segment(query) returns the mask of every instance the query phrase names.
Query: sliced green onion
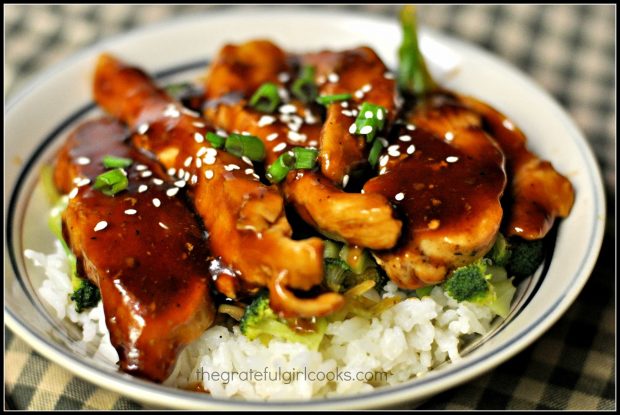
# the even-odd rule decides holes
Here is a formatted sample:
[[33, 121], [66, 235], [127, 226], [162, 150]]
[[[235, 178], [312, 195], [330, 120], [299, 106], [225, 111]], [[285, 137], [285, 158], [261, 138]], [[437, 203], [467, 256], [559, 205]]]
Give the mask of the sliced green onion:
[[212, 132], [207, 132], [205, 137], [210, 143], [214, 148], [221, 148], [225, 143], [226, 139], [227, 138], [220, 135], [216, 134]]
[[317, 97], [316, 102], [323, 105], [328, 105], [335, 102], [348, 100], [352, 98], [352, 94], [348, 93], [340, 93], [342, 94], [325, 95]]
[[417, 95], [425, 94], [437, 90], [437, 85], [430, 74], [419, 46], [417, 31], [417, 25], [416, 10], [415, 6], [409, 5], [402, 8], [400, 14], [400, 19], [403, 36], [401, 45], [398, 52], [399, 62], [398, 84], [401, 90]]
[[278, 92], [278, 87], [276, 84], [268, 82], [261, 85], [253, 95], [250, 100], [250, 105], [255, 109], [262, 112], [267, 113], [273, 113], [276, 109], [280, 102], [280, 98]]
[[93, 188], [99, 190], [103, 193], [108, 196], [113, 196], [118, 193], [128, 188], [128, 180], [123, 170], [119, 168], [112, 170], [108, 171], [97, 176], [94, 183]]
[[273, 183], [278, 183], [282, 181], [287, 175], [294, 166], [295, 162], [294, 155], [289, 152], [287, 152], [280, 155], [276, 161], [269, 166], [267, 170], [266, 177]]
[[111, 155], [107, 155], [102, 158], [102, 160], [104, 167], [109, 168], [120, 168], [129, 167], [133, 163], [133, 159], [127, 158], [119, 157]]
[[314, 67], [310, 66], [306, 66], [302, 68], [300, 76], [292, 83], [291, 91], [297, 98], [306, 103], [314, 101], [318, 93], [317, 85], [314, 82], [315, 71]]
[[331, 240], [325, 240], [324, 243], [324, 257], [325, 259], [330, 258], [339, 258], [339, 253], [342, 247], [342, 244]]
[[265, 157], [265, 148], [263, 142], [257, 137], [249, 135], [233, 134], [235, 133], [229, 135], [226, 139], [225, 145], [226, 151], [238, 157], [247, 157], [254, 161], [262, 161]]
[[369, 153], [368, 160], [372, 168], [376, 167], [379, 157], [380, 154], [383, 147], [382, 143], [381, 142], [378, 138], [375, 138]]
[[384, 128], [387, 111], [384, 107], [366, 102], [364, 102], [361, 107], [355, 122], [356, 129], [354, 133], [366, 135], [367, 142], [371, 142], [379, 131]]
[[294, 169], [312, 169], [315, 167], [318, 155], [318, 150], [309, 148], [298, 147], [294, 147], [293, 151], [295, 159]]

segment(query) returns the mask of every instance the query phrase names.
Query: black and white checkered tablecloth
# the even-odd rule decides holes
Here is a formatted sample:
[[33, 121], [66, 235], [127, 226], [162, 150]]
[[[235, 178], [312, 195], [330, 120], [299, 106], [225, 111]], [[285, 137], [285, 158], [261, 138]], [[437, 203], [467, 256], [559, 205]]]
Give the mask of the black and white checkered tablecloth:
[[[615, 115], [615, 23], [616, 9], [614, 5], [586, 6], [573, 5], [551, 6], [522, 5], [500, 6], [437, 6], [420, 6], [420, 15], [424, 24], [474, 43], [503, 58], [529, 75], [558, 100], [583, 130], [597, 156], [605, 178], [609, 216], [603, 249], [595, 269], [583, 292], [562, 319], [534, 344], [490, 372], [466, 384], [435, 396], [422, 405], [420, 409], [535, 409], [610, 410], [616, 407], [615, 380], [616, 371], [615, 340], [615, 146], [616, 142]], [[237, 6], [165, 5], [146, 6], [40, 5], [35, 6], [5, 5], [5, 57], [4, 94], [7, 101], [37, 74], [85, 47], [112, 35], [177, 16]], [[66, 370], [42, 357], [9, 330], [5, 329], [5, 408], [29, 409], [140, 409], [140, 405], [74, 377]], [[396, 17], [397, 6], [370, 5], [358, 6], [324, 6], [352, 9]]]

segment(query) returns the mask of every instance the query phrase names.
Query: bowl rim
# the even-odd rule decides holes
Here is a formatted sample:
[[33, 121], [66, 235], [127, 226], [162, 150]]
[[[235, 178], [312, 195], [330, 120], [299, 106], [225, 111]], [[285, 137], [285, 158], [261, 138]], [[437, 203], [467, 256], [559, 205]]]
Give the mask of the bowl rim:
[[[5, 321], [7, 326], [44, 356], [86, 380], [140, 402], [165, 403], [173, 407], [203, 409], [207, 406], [231, 409], [248, 409], [254, 407], [265, 409], [334, 408], [365, 408], [378, 407], [423, 397], [453, 387], [485, 372], [505, 361], [532, 343], [560, 318], [574, 301], [587, 281], [596, 261], [603, 240], [606, 209], [601, 173], [591, 148], [584, 136], [559, 104], [527, 75], [518, 70], [502, 59], [482, 49], [476, 45], [423, 27], [423, 31], [438, 37], [445, 37], [490, 58], [513, 75], [517, 75], [533, 90], [542, 95], [545, 106], [549, 106], [557, 115], [582, 153], [595, 196], [593, 213], [598, 219], [590, 237], [590, 250], [584, 254], [576, 271], [566, 289], [535, 321], [517, 333], [512, 342], [499, 350], [489, 350], [461, 366], [444, 370], [438, 373], [430, 372], [413, 384], [405, 383], [362, 394], [318, 400], [298, 401], [245, 401], [198, 395], [192, 392], [156, 384], [119, 372], [111, 372], [81, 360], [54, 343], [49, 343], [24, 322], [5, 304]], [[303, 9], [304, 14], [319, 18], [328, 15], [343, 18], [394, 24], [393, 19], [358, 11], [350, 12], [284, 6], [273, 11], [252, 7], [205, 12], [173, 18], [112, 36], [83, 49], [39, 74], [11, 98], [5, 109], [5, 116], [9, 116], [16, 104], [45, 84], [47, 80], [99, 49], [123, 39], [127, 41], [159, 30], [167, 26], [179, 25], [188, 21], [232, 17], [245, 13], [259, 13], [295, 17]], [[31, 153], [18, 175], [10, 194], [9, 210], [4, 213], [10, 220], [20, 192], [18, 185], [29, 170], [29, 165], [37, 160], [38, 156], [36, 151]], [[5, 237], [5, 249], [12, 248], [11, 221], [7, 221]], [[19, 276], [19, 270], [11, 257], [12, 271]], [[411, 396], [413, 389], [420, 391], [417, 396]]]

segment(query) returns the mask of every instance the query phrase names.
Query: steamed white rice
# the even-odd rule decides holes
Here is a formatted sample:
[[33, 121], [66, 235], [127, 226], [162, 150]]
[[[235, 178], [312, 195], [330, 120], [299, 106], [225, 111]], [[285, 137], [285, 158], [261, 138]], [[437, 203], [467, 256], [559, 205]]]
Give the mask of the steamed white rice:
[[[357, 317], [329, 324], [319, 351], [312, 351], [302, 344], [273, 340], [266, 346], [258, 340], [250, 341], [236, 327], [213, 326], [183, 351], [172, 374], [164, 383], [171, 386], [192, 389], [199, 385], [216, 397], [230, 397], [251, 400], [295, 400], [344, 395], [365, 392], [384, 386], [397, 384], [423, 375], [444, 362], [458, 360], [460, 341], [466, 335], [487, 333], [495, 316], [489, 308], [468, 303], [458, 303], [444, 294], [440, 287], [435, 287], [430, 295], [421, 299], [409, 298], [392, 283], [387, 283], [383, 297], [401, 296], [403, 300], [377, 317], [372, 319]], [[60, 243], [56, 242], [56, 252], [48, 255], [30, 250], [25, 250], [25, 256], [33, 261], [34, 265], [44, 268], [47, 277], [39, 289], [40, 296], [51, 305], [60, 319], [66, 318], [82, 327], [83, 344], [92, 343], [97, 347], [96, 357], [115, 362], [119, 357], [111, 344], [105, 323], [102, 304], [91, 310], [77, 314], [69, 297], [72, 291], [66, 258]]]

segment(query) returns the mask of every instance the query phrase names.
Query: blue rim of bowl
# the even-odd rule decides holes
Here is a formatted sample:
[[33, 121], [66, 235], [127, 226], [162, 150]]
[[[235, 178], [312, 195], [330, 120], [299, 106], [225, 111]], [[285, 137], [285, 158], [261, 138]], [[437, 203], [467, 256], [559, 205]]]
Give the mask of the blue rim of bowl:
[[[403, 397], [403, 393], [450, 377], [457, 374], [466, 374], [467, 370], [482, 363], [493, 355], [495, 349], [486, 352], [459, 366], [452, 366], [438, 373], [429, 373], [422, 378], [355, 396], [330, 398], [324, 400], [263, 402], [216, 398], [209, 395], [205, 396], [192, 392], [156, 384], [118, 372], [112, 372], [104, 370], [87, 362], [75, 360], [75, 356], [56, 345], [47, 341], [23, 323], [9, 308], [5, 307], [5, 311], [13, 321], [40, 343], [40, 347], [50, 346], [55, 353], [59, 353], [84, 369], [94, 371], [109, 381], [122, 383], [129, 388], [124, 392], [132, 392], [135, 387], [145, 386], [172, 399], [185, 398], [196, 404], [202, 403], [206, 404], [211, 403], [226, 406], [255, 407], [285, 407], [290, 405], [309, 407], [368, 400], [373, 398], [393, 396]], [[579, 130], [555, 100], [545, 91], [539, 88], [532, 80], [497, 57], [457, 39], [451, 38], [491, 58], [527, 83], [546, 98], [566, 126], [570, 136], [580, 149], [589, 180], [594, 193], [593, 223], [598, 223], [597, 216], [605, 216], [604, 196], [602, 190], [602, 179], [591, 149]], [[22, 189], [20, 186], [29, 174], [32, 167], [47, 147], [64, 128], [95, 107], [94, 103], [89, 103], [74, 112], [49, 133], [28, 159], [22, 168], [12, 190], [7, 215], [6, 240], [13, 270], [31, 303], [41, 311], [25, 286], [19, 271], [12, 241], [15, 209]], [[514, 347], [531, 332], [546, 322], [550, 324], [556, 321], [563, 313], [559, 313], [553, 321], [547, 321], [548, 316], [564, 301], [564, 310], [570, 306], [587, 280], [586, 277], [575, 291], [576, 281], [586, 273], [590, 272], [595, 262], [590, 255], [584, 255], [566, 288], [555, 302], [550, 305], [542, 315], [511, 339]], [[7, 105], [7, 115], [17, 102], [63, 65], [57, 65], [44, 73]], [[184, 70], [193, 69], [200, 64], [206, 64], [206, 60], [173, 67], [156, 73], [155, 78], [172, 75]], [[592, 230], [587, 244], [599, 251], [603, 233], [601, 224]], [[541, 277], [519, 311], [525, 308], [545, 279]], [[72, 57], [76, 60], [95, 48], [93, 47]], [[517, 349], [521, 350], [542, 334], [544, 329], [527, 343]], [[566, 303], [566, 297], [573, 290], [573, 297]], [[515, 354], [508, 353], [498, 364]], [[497, 335], [506, 325], [502, 325], [493, 335]], [[51, 322], [47, 313], [42, 312], [44, 318]], [[137, 391], [129, 396], [139, 399]], [[372, 16], [371, 20], [380, 21], [385, 20]], [[74, 373], [81, 375], [74, 368], [70, 368]], [[368, 17], [358, 12], [358, 17]], [[549, 265], [547, 260], [544, 273]], [[120, 388], [112, 388], [120, 392]], [[137, 30], [134, 35], [142, 32]]]

